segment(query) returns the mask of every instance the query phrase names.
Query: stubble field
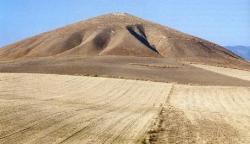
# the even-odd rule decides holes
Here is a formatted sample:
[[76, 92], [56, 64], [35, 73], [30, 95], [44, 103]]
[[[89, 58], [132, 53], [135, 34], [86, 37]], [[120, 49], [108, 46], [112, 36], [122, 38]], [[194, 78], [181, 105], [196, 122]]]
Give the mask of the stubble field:
[[164, 108], [160, 116], [161, 122], [160, 126], [157, 128], [159, 132], [156, 135], [157, 139], [152, 143], [166, 144], [166, 143], [197, 144], [246, 144], [250, 143], [250, 87], [235, 87], [203, 86], [174, 85], [172, 93], [167, 104]]
[[12, 144], [15, 143], [32, 143], [36, 144], [43, 143], [118, 143], [135, 143], [141, 140], [144, 134], [151, 123], [154, 117], [156, 117], [160, 107], [164, 102], [172, 85], [169, 84], [128, 80], [89, 77], [37, 74], [0, 74], [0, 143]]
[[0, 143], [6, 144], [17, 143], [92, 143], [96, 144], [101, 143], [140, 143], [144, 142], [155, 143], [168, 143], [205, 144], [210, 143], [215, 144], [219, 143], [224, 144], [246, 144], [250, 143], [250, 87], [224, 86], [197, 86], [155, 82], [107, 78], [45, 74], [5, 73], [0, 73]]

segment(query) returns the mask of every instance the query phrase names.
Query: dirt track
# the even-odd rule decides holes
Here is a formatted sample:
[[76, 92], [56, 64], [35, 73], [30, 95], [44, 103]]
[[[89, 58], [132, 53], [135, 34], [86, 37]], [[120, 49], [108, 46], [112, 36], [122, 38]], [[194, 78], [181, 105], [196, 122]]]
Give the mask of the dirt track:
[[37, 144], [41, 143], [45, 144], [52, 143], [124, 143], [135, 143], [143, 138], [143, 135], [151, 123], [154, 117], [156, 117], [160, 107], [164, 103], [172, 84], [127, 80], [100, 78], [76, 76], [51, 75], [35, 74], [0, 74], [0, 143], [8, 144], [19, 143], [32, 143]]

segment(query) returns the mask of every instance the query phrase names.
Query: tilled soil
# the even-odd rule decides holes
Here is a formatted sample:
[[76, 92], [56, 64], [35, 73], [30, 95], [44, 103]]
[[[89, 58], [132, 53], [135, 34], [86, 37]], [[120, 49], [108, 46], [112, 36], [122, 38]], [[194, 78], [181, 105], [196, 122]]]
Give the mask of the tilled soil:
[[246, 144], [250, 143], [250, 109], [249, 105], [250, 101], [250, 87], [231, 87], [199, 86], [195, 86], [175, 85], [173, 92], [170, 97], [169, 102], [164, 106], [150, 131], [148, 131], [148, 135], [146, 141], [147, 143], [158, 144], [174, 144], [178, 143], [183, 144]]
[[6, 144], [19, 143], [42, 143], [88, 143], [92, 144], [105, 143], [148, 143], [159, 144], [163, 143], [198, 144], [250, 144], [250, 87], [226, 86], [197, 86], [155, 82], [132, 80], [108, 78], [43, 74], [7, 73], [0, 73], [0, 143]]
[[170, 84], [117, 79], [85, 77], [81, 76], [48, 75], [40, 74], [2, 74], [0, 76], [0, 144], [27, 143], [41, 144], [58, 143], [91, 143], [95, 144], [102, 143], [135, 143], [141, 140], [145, 132], [149, 126], [153, 118], [156, 117], [160, 107], [165, 100], [171, 86]]

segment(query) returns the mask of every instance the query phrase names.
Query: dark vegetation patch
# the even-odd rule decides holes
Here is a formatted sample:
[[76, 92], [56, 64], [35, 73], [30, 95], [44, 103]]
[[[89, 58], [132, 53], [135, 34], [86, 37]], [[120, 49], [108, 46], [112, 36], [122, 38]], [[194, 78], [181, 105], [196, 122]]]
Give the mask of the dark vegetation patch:
[[108, 28], [103, 30], [93, 39], [93, 43], [96, 48], [102, 50], [100, 49], [104, 49], [108, 44], [111, 38], [112, 29], [110, 28]]
[[65, 48], [68, 48], [69, 49], [77, 46], [81, 44], [83, 38], [83, 34], [80, 32], [76, 32], [72, 34], [65, 42]]

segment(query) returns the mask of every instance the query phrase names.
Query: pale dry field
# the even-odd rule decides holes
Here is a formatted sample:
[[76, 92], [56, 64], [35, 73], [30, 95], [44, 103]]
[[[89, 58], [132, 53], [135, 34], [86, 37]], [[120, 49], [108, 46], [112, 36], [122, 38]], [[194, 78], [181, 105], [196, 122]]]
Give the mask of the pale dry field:
[[[149, 132], [148, 137], [150, 143], [159, 144], [236, 144], [250, 144], [250, 87], [224, 86], [202, 86], [180, 85], [173, 85], [166, 102], [158, 118], [157, 117], [156, 123]], [[250, 80], [250, 73], [246, 71], [217, 67], [201, 65], [194, 65], [207, 70], [246, 80]]]
[[197, 86], [173, 84], [154, 82], [107, 78], [42, 74], [28, 74], [0, 73], [0, 144], [25, 143], [88, 143], [92, 144], [105, 143], [141, 143], [145, 137], [146, 132], [149, 135], [144, 142], [174, 144], [250, 144], [250, 87], [218, 86]]
[[172, 85], [164, 83], [147, 82], [132, 80], [75, 76], [56, 75], [48, 74], [14, 74], [0, 73], [0, 144], [29, 143], [37, 144], [62, 143], [90, 143], [94, 144], [103, 143], [135, 143], [140, 142], [151, 124], [153, 119], [157, 116], [161, 105], [165, 102]]
[[235, 69], [220, 67], [212, 66], [208, 65], [196, 64], [190, 64], [193, 66], [197, 67], [210, 71], [225, 75], [241, 79], [250, 81], [250, 71], [247, 71]]
[[250, 144], [250, 87], [229, 87], [207, 86], [197, 86], [177, 85], [173, 87], [173, 91], [170, 97], [169, 102], [164, 115], [165, 132], [163, 132], [161, 139], [168, 143], [173, 143], [178, 141], [181, 143], [211, 144]]

